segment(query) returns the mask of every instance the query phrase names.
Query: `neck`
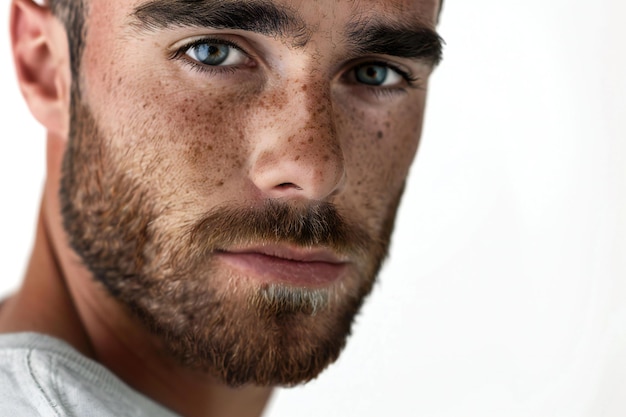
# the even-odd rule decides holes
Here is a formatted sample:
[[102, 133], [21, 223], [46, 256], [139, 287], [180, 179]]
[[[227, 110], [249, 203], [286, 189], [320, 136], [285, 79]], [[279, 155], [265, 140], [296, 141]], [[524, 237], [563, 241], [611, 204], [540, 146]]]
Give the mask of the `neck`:
[[39, 218], [34, 247], [22, 286], [16, 294], [8, 300], [0, 311], [0, 333], [32, 331], [50, 335], [66, 341], [83, 354], [101, 363], [133, 388], [183, 416], [194, 417], [220, 417], [224, 416], [257, 417], [261, 415], [271, 395], [271, 388], [250, 386], [235, 389], [226, 386], [211, 376], [182, 367], [175, 362], [165, 353], [157, 339], [152, 335], [118, 302], [111, 297], [91, 276], [67, 245], [62, 227], [55, 187], [47, 185]]
[[16, 294], [5, 301], [0, 312], [0, 333], [7, 333], [28, 331], [42, 333], [64, 340], [70, 344], [83, 354], [91, 358], [93, 352], [78, 311], [76, 309], [65, 281], [56, 255], [51, 244], [43, 210], [39, 212], [34, 245], [22, 285]]

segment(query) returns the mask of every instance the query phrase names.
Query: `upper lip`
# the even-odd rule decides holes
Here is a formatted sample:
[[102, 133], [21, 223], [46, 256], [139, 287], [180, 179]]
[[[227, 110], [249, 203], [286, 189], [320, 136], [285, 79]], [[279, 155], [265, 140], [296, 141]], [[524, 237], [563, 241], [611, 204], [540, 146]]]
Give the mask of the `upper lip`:
[[235, 254], [257, 254], [274, 257], [296, 262], [320, 262], [338, 264], [347, 263], [346, 259], [337, 255], [334, 251], [324, 247], [299, 247], [281, 244], [269, 244], [265, 245], [248, 246], [237, 248], [229, 248], [220, 252]]

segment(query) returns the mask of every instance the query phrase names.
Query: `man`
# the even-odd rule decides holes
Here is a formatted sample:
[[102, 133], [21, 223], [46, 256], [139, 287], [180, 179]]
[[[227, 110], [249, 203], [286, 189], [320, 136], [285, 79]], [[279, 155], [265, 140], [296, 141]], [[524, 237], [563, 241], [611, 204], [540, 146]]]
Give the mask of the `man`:
[[21, 289], [0, 308], [0, 409], [2, 415], [195, 416], [260, 416], [274, 386], [293, 385], [311, 380], [337, 358], [348, 336], [354, 315], [371, 289], [387, 249], [407, 173], [419, 143], [429, 74], [441, 57], [441, 40], [434, 30], [440, 6], [437, 0], [298, 1], [294, 0], [53, 0], [42, 6], [30, 0], [12, 0], [11, 30], [18, 82], [32, 113], [48, 130], [47, 176], [34, 251]]

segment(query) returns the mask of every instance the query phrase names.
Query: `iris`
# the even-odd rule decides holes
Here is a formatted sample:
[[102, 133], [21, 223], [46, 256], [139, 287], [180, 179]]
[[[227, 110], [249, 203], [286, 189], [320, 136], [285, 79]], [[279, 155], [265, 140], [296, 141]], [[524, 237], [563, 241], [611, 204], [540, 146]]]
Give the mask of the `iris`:
[[362, 66], [356, 69], [356, 73], [355, 75], [358, 82], [374, 86], [379, 86], [385, 83], [387, 79], [389, 71], [389, 68], [379, 65], [375, 65], [371, 64]]
[[203, 64], [214, 66], [223, 64], [228, 58], [230, 54], [231, 47], [228, 45], [219, 44], [201, 43], [191, 48], [191, 51], [196, 59]]

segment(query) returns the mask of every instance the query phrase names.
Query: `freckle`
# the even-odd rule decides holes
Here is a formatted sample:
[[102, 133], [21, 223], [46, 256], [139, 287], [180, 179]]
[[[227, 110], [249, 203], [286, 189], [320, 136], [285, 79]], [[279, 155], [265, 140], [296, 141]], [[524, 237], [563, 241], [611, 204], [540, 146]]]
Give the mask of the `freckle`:
[[216, 184], [218, 187], [222, 187], [224, 185], [224, 181], [220, 181]]
[[300, 155], [299, 155], [295, 157], [294, 160], [295, 161], [296, 161], [300, 160], [301, 156], [300, 158]]
[[378, 131], [377, 133], [377, 137], [378, 139], [382, 139], [384, 136], [383, 132], [382, 131]]
[[308, 141], [308, 143], [313, 143], [314, 139], [313, 138], [309, 138]]
[[123, 77], [119, 77], [117, 81], [118, 85], [120, 85], [122, 83], [123, 79]]
[[301, 86], [301, 90], [303, 91], [307, 91], [307, 87], [308, 88], [306, 84], [304, 84]]
[[325, 161], [323, 162], [328, 162], [331, 158], [330, 159], [330, 155], [325, 155], [323, 159]]

